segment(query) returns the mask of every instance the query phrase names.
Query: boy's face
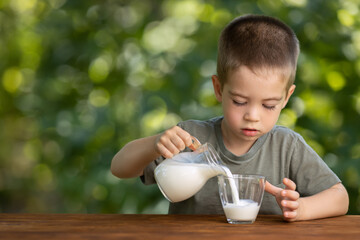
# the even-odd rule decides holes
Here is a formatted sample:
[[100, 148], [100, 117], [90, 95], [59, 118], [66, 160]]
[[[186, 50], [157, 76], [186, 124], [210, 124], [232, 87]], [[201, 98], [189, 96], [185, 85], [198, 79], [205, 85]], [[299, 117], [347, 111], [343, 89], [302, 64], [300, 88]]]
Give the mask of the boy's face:
[[295, 84], [286, 92], [286, 81], [282, 79], [280, 71], [269, 69], [263, 69], [255, 73], [246, 66], [240, 66], [237, 70], [230, 73], [226, 82], [222, 89], [218, 78], [214, 75], [212, 78], [216, 97], [218, 101], [222, 103], [224, 118], [222, 122], [222, 130], [225, 142], [253, 144], [258, 138], [271, 130], [277, 121], [281, 111], [285, 106], [289, 99], [295, 88]]

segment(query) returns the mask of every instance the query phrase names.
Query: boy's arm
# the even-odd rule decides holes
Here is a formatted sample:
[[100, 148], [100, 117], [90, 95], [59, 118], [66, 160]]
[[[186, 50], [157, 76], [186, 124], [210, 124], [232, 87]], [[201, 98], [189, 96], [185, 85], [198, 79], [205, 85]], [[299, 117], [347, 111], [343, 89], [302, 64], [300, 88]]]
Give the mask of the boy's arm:
[[348, 194], [344, 186], [340, 183], [333, 185], [332, 187], [312, 196], [300, 198], [300, 207], [299, 205], [300, 211], [299, 220], [306, 220], [322, 218], [337, 216], [346, 214], [348, 210], [349, 203], [349, 199]]
[[286, 178], [282, 181], [286, 187], [285, 190], [271, 185], [268, 181], [266, 184], [266, 191], [273, 195], [276, 199], [283, 212], [283, 216], [286, 221], [290, 221], [308, 220], [342, 215], [346, 214], [348, 210], [349, 200], [347, 192], [344, 186], [340, 183], [336, 184], [330, 188], [323, 191], [312, 196], [306, 197], [300, 197], [299, 193], [295, 191], [296, 186], [294, 182]]
[[171, 128], [160, 134], [135, 140], [128, 143], [112, 158], [111, 169], [112, 174], [120, 178], [129, 178], [141, 176], [145, 167], [161, 155], [166, 158], [170, 158], [181, 151], [187, 146], [191, 146], [192, 142], [191, 137], [189, 133], [177, 126]]
[[112, 174], [120, 178], [129, 178], [141, 176], [143, 174], [143, 170], [149, 163], [161, 155], [155, 150], [155, 145], [156, 139], [158, 135], [148, 137], [134, 140], [128, 143], [113, 157], [111, 165], [111, 170]]

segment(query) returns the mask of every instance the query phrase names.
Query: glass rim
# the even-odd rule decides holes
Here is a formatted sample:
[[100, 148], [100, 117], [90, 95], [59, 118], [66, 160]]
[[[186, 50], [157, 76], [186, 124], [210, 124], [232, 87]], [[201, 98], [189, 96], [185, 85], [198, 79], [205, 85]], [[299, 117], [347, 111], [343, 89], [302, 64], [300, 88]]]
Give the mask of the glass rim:
[[229, 178], [238, 179], [262, 179], [266, 180], [266, 177], [262, 175], [258, 174], [232, 174], [232, 176], [227, 176], [221, 175], [218, 177], [222, 177], [226, 179], [231, 179]]

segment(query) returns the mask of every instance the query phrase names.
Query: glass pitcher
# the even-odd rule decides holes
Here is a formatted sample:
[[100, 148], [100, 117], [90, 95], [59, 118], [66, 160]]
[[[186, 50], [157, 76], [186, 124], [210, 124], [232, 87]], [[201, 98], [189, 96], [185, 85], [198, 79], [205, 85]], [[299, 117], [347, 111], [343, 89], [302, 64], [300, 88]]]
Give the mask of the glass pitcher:
[[189, 147], [195, 151], [191, 152], [183, 152], [176, 155], [169, 159], [165, 159], [162, 163], [158, 165], [154, 171], [155, 178], [160, 190], [167, 199], [171, 202], [179, 202], [188, 199], [199, 191], [207, 181], [209, 179], [218, 175], [227, 175], [227, 171], [229, 171], [222, 162], [218, 154], [212, 145], [208, 143], [201, 145], [196, 138], [193, 138], [193, 145]]

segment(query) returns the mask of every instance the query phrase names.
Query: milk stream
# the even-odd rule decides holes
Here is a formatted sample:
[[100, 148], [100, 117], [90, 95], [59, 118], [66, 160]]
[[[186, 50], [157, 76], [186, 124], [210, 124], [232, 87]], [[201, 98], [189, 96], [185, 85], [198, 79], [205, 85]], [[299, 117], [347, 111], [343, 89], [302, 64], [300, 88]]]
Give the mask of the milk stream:
[[[177, 202], [185, 200], [189, 198], [199, 191], [207, 181], [210, 178], [219, 175], [224, 175], [228, 177], [233, 177], [231, 172], [226, 166], [213, 166], [203, 163], [193, 163], [194, 158], [196, 158], [196, 154], [192, 152], [175, 155], [174, 159], [165, 159], [155, 170], [155, 177], [159, 187], [162, 192], [167, 199], [172, 202]], [[232, 193], [233, 201], [236, 205], [240, 204], [238, 192], [233, 178], [229, 178], [229, 181]]]
[[234, 204], [238, 205], [240, 204], [239, 195], [234, 179], [232, 174], [229, 168], [222, 166], [223, 169], [225, 173], [225, 176], [229, 178], [230, 190], [231, 188], [232, 196]]

